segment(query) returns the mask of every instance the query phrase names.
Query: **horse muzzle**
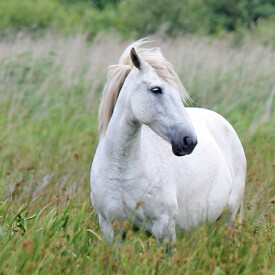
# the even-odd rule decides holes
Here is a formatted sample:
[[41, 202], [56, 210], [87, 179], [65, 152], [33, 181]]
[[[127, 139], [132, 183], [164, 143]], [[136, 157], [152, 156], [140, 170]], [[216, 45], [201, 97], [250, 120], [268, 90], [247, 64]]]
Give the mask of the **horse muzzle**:
[[177, 156], [182, 156], [187, 155], [192, 153], [197, 144], [197, 139], [196, 137], [188, 136], [184, 136], [184, 137], [177, 140], [173, 140], [171, 141], [172, 149], [173, 153]]

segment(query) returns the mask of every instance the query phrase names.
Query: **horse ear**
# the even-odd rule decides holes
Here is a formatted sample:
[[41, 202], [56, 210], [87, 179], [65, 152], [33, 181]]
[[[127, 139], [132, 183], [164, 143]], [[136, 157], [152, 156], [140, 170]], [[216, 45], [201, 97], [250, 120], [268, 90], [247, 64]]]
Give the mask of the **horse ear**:
[[132, 51], [130, 53], [131, 59], [135, 67], [139, 69], [141, 68], [141, 64], [140, 59], [134, 47], [130, 50]]

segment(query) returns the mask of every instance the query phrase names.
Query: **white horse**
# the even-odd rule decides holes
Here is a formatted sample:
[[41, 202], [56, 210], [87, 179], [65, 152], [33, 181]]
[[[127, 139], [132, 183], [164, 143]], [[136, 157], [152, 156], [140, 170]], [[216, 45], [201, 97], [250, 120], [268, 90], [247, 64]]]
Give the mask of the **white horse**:
[[245, 184], [246, 166], [246, 160], [243, 148], [237, 135], [231, 125], [220, 115], [212, 111], [200, 108], [185, 108], [183, 102], [188, 96], [173, 67], [162, 55], [159, 49], [142, 49], [143, 41], [137, 41], [128, 47], [122, 55], [118, 65], [110, 66], [108, 77], [104, 90], [99, 111], [99, 122], [100, 140], [93, 161], [91, 172], [91, 198], [93, 206], [98, 214], [101, 231], [105, 238], [111, 243], [114, 237], [113, 221], [117, 220], [119, 224], [128, 219], [136, 225], [144, 227], [155, 236], [159, 244], [166, 238], [172, 242], [176, 239], [175, 227], [184, 230], [195, 227], [203, 222], [212, 222], [218, 219], [226, 207], [230, 213], [228, 223], [232, 223], [239, 209], [242, 205]]

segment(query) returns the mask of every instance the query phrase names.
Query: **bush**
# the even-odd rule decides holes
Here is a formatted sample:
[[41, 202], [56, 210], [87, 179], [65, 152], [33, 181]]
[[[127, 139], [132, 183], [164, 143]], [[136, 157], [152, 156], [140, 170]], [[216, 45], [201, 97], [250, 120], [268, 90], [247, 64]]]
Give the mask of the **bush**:
[[183, 1], [173, 0], [163, 0], [159, 1], [149, 0], [125, 0], [118, 5], [118, 16], [125, 18], [125, 23], [132, 30], [141, 35], [153, 33], [157, 31], [164, 25], [168, 34], [174, 35], [180, 32], [196, 32], [217, 33], [221, 30], [234, 31], [240, 27], [250, 28], [257, 23], [259, 19], [266, 19], [272, 17], [275, 13], [275, 0], [197, 0], [187, 0]]
[[53, 23], [64, 11], [60, 5], [57, 2], [50, 0], [45, 1], [39, 0], [35, 2], [32, 0], [23, 0], [25, 1], [17, 0], [11, 0], [7, 1], [0, 1], [0, 28], [2, 29], [11, 27], [16, 29], [29, 28], [45, 28], [51, 26]]
[[157, 32], [163, 25], [168, 34], [175, 34], [179, 32], [199, 32], [207, 30], [207, 18], [208, 11], [207, 7], [203, 4], [203, 0], [187, 0], [183, 2], [174, 0], [163, 0], [161, 1], [147, 0], [129, 1], [120, 2], [118, 10], [119, 16], [124, 19], [124, 24], [128, 25], [131, 31], [137, 33], [138, 35], [151, 34]]
[[260, 18], [263, 19], [268, 18], [275, 14], [275, 8], [273, 0], [236, 0], [209, 0], [208, 5], [211, 11], [212, 16], [210, 18], [210, 32], [215, 32], [216, 30], [221, 28], [229, 31], [233, 31], [242, 26], [247, 28], [251, 28], [252, 24], [257, 22]]
[[[23, 0], [25, 1], [17, 0], [0, 0], [0, 28], [2, 31], [6, 29], [23, 30], [29, 30], [33, 31], [46, 29], [47, 28], [56, 29], [67, 32], [67, 31], [72, 32], [82, 30], [85, 28], [84, 19], [86, 14], [95, 11], [91, 6], [87, 6], [87, 3], [83, 2], [69, 4], [62, 1], [52, 0]], [[92, 16], [88, 17], [92, 19]]]
[[48, 28], [52, 28], [67, 32], [81, 31], [86, 32], [92, 36], [96, 35], [98, 32], [109, 31], [114, 29], [126, 36], [135, 34], [140, 37], [158, 32], [160, 29], [164, 29], [167, 34], [175, 36], [179, 33], [205, 33], [216, 34], [234, 31], [241, 28], [246, 29], [253, 29], [256, 24], [264, 19], [272, 19], [273, 14], [275, 14], [275, 0], [186, 0], [182, 1], [174, 0], [95, 0], [97, 1], [86, 0], [0, 0], [0, 30], [11, 29], [20, 30], [24, 29], [31, 30], [42, 30]]

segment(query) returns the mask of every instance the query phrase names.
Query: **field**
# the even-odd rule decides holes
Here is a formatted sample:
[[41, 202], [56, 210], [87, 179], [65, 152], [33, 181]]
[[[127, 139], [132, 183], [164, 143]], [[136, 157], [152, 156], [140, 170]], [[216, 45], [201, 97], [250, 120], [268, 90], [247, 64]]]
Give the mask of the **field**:
[[275, 110], [274, 105], [275, 83], [275, 53], [273, 48], [255, 42], [236, 47], [226, 41], [190, 35], [174, 39], [157, 36], [153, 45], [161, 46], [163, 53], [174, 65], [193, 101], [190, 105], [208, 108], [220, 113], [230, 121], [236, 130], [244, 146], [248, 162], [246, 191], [244, 201], [244, 223], [229, 229], [220, 221], [213, 225], [204, 225], [194, 232], [187, 232], [178, 238], [174, 246], [178, 249], [170, 257], [156, 243], [155, 239], [142, 230], [136, 232], [125, 222], [125, 229], [129, 232], [123, 246], [109, 246], [101, 237], [96, 215], [91, 206], [89, 192], [89, 177], [90, 167], [98, 139], [97, 126], [97, 111], [99, 99], [106, 78], [107, 66], [116, 63], [123, 50], [130, 41], [124, 41], [114, 37], [97, 36], [92, 42], [80, 34], [69, 37], [47, 33], [42, 37], [35, 39], [20, 33], [15, 40], [1, 40], [0, 45], [0, 240], [0, 274], [157, 274], [274, 274], [275, 264], [274, 204], [275, 200], [274, 174], [275, 162]]

